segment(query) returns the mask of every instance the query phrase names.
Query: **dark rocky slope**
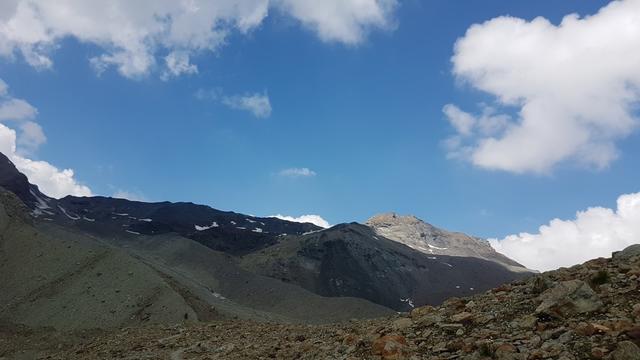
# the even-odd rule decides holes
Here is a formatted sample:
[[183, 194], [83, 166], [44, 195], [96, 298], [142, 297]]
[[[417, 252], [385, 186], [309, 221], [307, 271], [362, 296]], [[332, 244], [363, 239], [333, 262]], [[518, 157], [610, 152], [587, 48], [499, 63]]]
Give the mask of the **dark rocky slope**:
[[37, 186], [29, 183], [27, 177], [18, 171], [8, 158], [0, 153], [0, 185], [18, 196], [31, 210], [33, 215], [43, 221], [51, 221], [66, 227], [72, 227], [97, 236], [109, 238], [136, 235], [155, 235], [175, 233], [196, 241], [214, 250], [225, 252], [234, 255], [242, 255], [273, 244], [281, 234], [300, 234], [321, 229], [313, 224], [291, 222], [274, 218], [260, 218], [232, 212], [218, 210], [202, 204], [162, 202], [151, 203], [106, 197], [80, 197], [68, 196], [61, 199], [53, 199], [40, 192]]
[[411, 310], [415, 306], [439, 303], [452, 296], [464, 296], [479, 292], [525, 275], [512, 272], [494, 262], [472, 257], [461, 257], [423, 254], [404, 245], [377, 235], [369, 227], [356, 223], [339, 225], [332, 228], [301, 236], [283, 237], [278, 244], [243, 257], [242, 265], [248, 270], [296, 284], [324, 296], [350, 296], [359, 297], [401, 311]]
[[97, 235], [107, 237], [117, 237], [123, 235], [157, 235], [175, 233], [196, 241], [214, 250], [225, 252], [234, 255], [242, 255], [276, 243], [280, 234], [298, 234], [321, 229], [313, 224], [291, 222], [273, 218], [260, 218], [236, 213], [217, 210], [208, 206], [189, 203], [172, 203], [168, 202], [150, 203], [103, 197], [67, 197], [54, 201], [57, 210], [54, 216], [49, 216], [55, 221], [66, 226], [72, 226]]

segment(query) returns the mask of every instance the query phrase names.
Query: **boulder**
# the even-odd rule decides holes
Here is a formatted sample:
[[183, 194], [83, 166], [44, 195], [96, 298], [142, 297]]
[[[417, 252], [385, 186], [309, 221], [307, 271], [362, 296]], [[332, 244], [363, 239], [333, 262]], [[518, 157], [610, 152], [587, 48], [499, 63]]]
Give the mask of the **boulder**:
[[397, 330], [403, 330], [408, 328], [412, 326], [413, 322], [410, 318], [400, 318], [392, 322], [392, 324], [393, 328]]
[[397, 335], [386, 335], [375, 340], [372, 345], [372, 351], [374, 355], [378, 355], [382, 357], [382, 359], [389, 360], [394, 360], [405, 359], [408, 355], [408, 345], [406, 340], [403, 336]]
[[599, 310], [603, 305], [598, 295], [584, 282], [580, 280], [570, 280], [561, 282], [542, 293], [538, 299], [542, 301], [536, 310], [536, 314], [544, 314], [558, 318], [563, 318], [571, 315], [587, 313], [593, 312]]
[[435, 308], [432, 306], [426, 305], [428, 306], [424, 306], [416, 308], [415, 308], [411, 311], [410, 315], [412, 319], [416, 319], [422, 317], [431, 313], [435, 312]]
[[467, 323], [472, 321], [474, 316], [472, 313], [468, 312], [462, 312], [451, 316], [451, 321], [455, 322], [456, 323]]
[[636, 360], [640, 359], [640, 348], [631, 341], [621, 341], [617, 346], [615, 351], [611, 353], [611, 360]]

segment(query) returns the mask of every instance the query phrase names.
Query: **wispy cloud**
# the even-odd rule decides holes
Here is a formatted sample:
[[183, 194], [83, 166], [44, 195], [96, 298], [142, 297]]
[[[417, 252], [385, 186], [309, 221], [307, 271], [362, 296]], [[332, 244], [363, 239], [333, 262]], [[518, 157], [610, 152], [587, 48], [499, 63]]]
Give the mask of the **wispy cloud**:
[[166, 68], [161, 77], [165, 81], [173, 77], [177, 77], [185, 74], [189, 74], [189, 75], [198, 73], [198, 67], [190, 62], [190, 57], [189, 53], [182, 51], [173, 51], [168, 55], [164, 58], [165, 62]]
[[268, 118], [272, 112], [272, 108], [270, 100], [266, 92], [264, 93], [249, 93], [241, 95], [228, 95], [220, 88], [207, 89], [209, 90], [200, 89], [195, 93], [195, 97], [200, 100], [220, 103], [233, 109], [247, 111], [251, 113], [257, 118]]
[[230, 96], [226, 96], [222, 98], [221, 102], [233, 109], [249, 111], [257, 118], [267, 118], [271, 115], [272, 111], [270, 100], [267, 94], [253, 93], [255, 94], [250, 94]]
[[278, 175], [284, 177], [296, 178], [299, 177], [313, 177], [317, 175], [317, 173], [309, 168], [304, 167], [302, 168], [290, 168], [284, 169], [278, 172]]

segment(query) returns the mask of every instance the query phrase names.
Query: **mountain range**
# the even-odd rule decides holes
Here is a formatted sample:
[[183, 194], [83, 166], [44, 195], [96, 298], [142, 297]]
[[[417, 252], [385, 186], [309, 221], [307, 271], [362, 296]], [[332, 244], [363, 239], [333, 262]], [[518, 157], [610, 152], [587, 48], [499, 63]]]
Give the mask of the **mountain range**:
[[57, 200], [44, 194], [21, 173], [8, 158], [0, 154], [0, 280], [1, 296], [0, 321], [34, 327], [49, 326], [60, 329], [111, 328], [149, 323], [165, 324], [235, 318], [295, 323], [320, 323], [385, 316], [428, 304], [436, 305], [448, 298], [479, 293], [505, 282], [531, 275], [523, 266], [495, 252], [483, 239], [438, 229], [416, 218], [390, 214], [375, 216], [365, 224], [351, 223], [324, 229], [312, 224], [292, 222], [275, 218], [251, 216], [191, 203], [143, 202], [105, 197], [65, 197]]

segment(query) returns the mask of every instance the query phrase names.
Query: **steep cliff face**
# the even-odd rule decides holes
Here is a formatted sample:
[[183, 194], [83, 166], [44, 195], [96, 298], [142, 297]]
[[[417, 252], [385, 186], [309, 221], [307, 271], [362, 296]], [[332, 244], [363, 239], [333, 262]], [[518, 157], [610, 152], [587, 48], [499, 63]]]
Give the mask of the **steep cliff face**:
[[472, 257], [491, 261], [507, 267], [510, 271], [523, 272], [529, 271], [518, 263], [495, 251], [486, 240], [461, 233], [447, 231], [433, 226], [413, 216], [403, 216], [392, 213], [375, 215], [365, 223], [379, 235], [406, 245], [425, 254], [465, 257]]

